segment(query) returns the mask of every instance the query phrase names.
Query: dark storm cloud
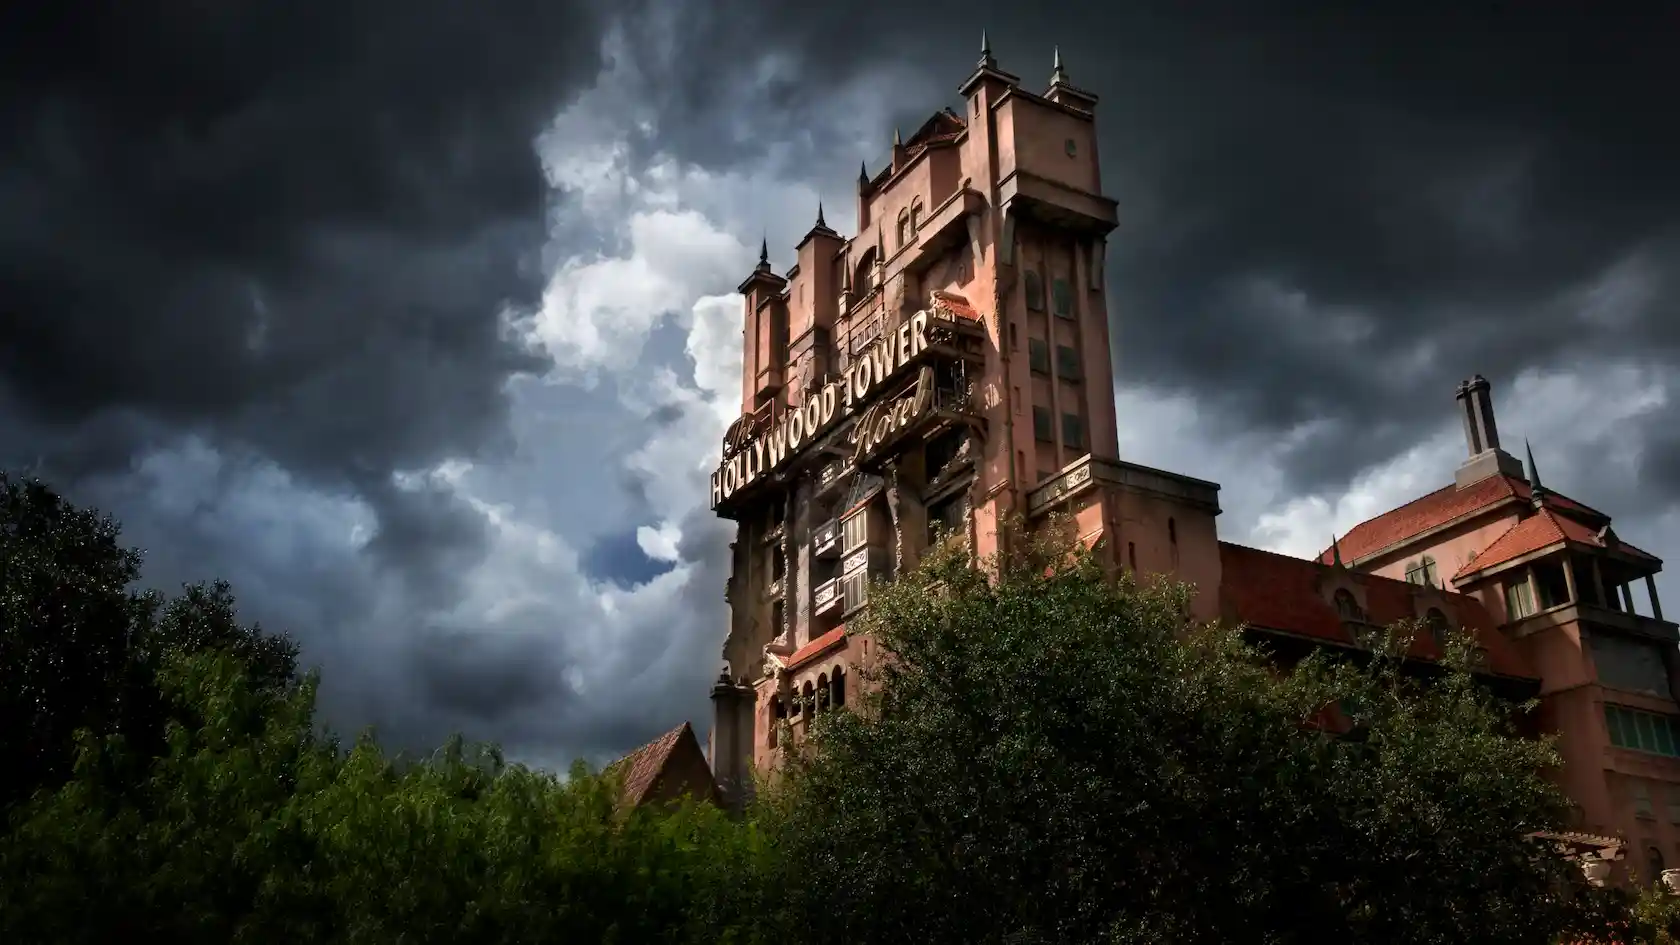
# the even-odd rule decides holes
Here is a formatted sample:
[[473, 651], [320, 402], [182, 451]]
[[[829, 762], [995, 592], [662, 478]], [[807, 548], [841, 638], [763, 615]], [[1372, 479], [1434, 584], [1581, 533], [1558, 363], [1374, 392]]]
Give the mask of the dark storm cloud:
[[59, 429], [84, 429], [106, 449], [59, 454], [64, 475], [123, 462], [144, 440], [93, 427], [138, 416], [248, 444], [305, 475], [350, 484], [493, 446], [504, 421], [506, 376], [541, 365], [499, 333], [500, 312], [532, 304], [543, 280], [535, 257], [545, 236], [545, 183], [530, 143], [554, 112], [598, 68], [596, 18], [582, 3], [517, 1], [484, 8], [408, 0], [386, 3], [14, 5], [0, 29], [10, 80], [0, 101], [0, 205], [8, 208], [0, 226], [0, 377], [21, 409]]
[[[1475, 371], [1506, 383], [1521, 369], [1589, 356], [1673, 362], [1680, 344], [1680, 302], [1671, 273], [1680, 271], [1680, 127], [1660, 118], [1680, 70], [1665, 41], [1680, 27], [1680, 10], [1652, 5], [1570, 12], [1563, 5], [1407, 4], [1387, 13], [1377, 5], [1113, 4], [1043, 8], [1010, 4], [868, 2], [765, 11], [738, 0], [701, 35], [731, 54], [675, 59], [673, 69], [713, 72], [759, 48], [789, 46], [803, 70], [797, 82], [771, 83], [761, 121], [772, 127], [821, 102], [827, 84], [891, 64], [918, 63], [950, 94], [972, 68], [983, 26], [1002, 65], [1034, 89], [1046, 86], [1056, 44], [1075, 83], [1099, 93], [1105, 184], [1121, 201], [1121, 228], [1111, 239], [1111, 300], [1120, 325], [1116, 351], [1125, 381], [1195, 394], [1210, 422], [1235, 429], [1284, 431], [1312, 420], [1321, 426], [1287, 457], [1294, 488], [1337, 482], [1408, 443], [1449, 414], [1452, 384]], [[1659, 280], [1654, 295], [1612, 329], [1591, 322], [1569, 297], [1637, 253]], [[670, 83], [692, 116], [710, 116], [699, 82]], [[726, 161], [735, 150], [716, 136], [698, 136], [689, 152]], [[947, 100], [906, 102], [906, 127]], [[1680, 478], [1670, 478], [1667, 495], [1680, 498]], [[1396, 412], [1396, 402], [1429, 405]]]
[[[161, 585], [222, 575], [233, 579], [249, 614], [296, 635], [347, 684], [326, 696], [373, 718], [413, 718], [405, 681], [373, 678], [427, 610], [452, 603], [459, 574], [485, 552], [485, 519], [444, 488], [394, 484], [393, 474], [460, 456], [486, 459], [509, 453], [507, 379], [545, 366], [503, 332], [502, 316], [534, 305], [546, 278], [543, 262], [551, 198], [532, 142], [564, 104], [597, 75], [602, 15], [585, 0], [516, 0], [487, 5], [421, 0], [333, 3], [285, 1], [230, 4], [125, 3], [8, 5], [0, 15], [0, 58], [7, 63], [0, 113], [0, 466], [25, 466], [130, 521], [129, 535], [148, 548], [148, 578]], [[357, 501], [375, 516], [364, 555], [283, 534], [310, 495]], [[482, 683], [518, 695], [488, 664], [541, 665], [490, 646], [475, 660], [442, 661], [427, 685], [469, 708], [462, 691]], [[204, 460], [214, 481], [243, 477], [244, 494], [200, 480], [142, 471], [146, 456], [198, 443], [222, 460]], [[416, 724], [406, 732], [423, 745], [443, 734]]]

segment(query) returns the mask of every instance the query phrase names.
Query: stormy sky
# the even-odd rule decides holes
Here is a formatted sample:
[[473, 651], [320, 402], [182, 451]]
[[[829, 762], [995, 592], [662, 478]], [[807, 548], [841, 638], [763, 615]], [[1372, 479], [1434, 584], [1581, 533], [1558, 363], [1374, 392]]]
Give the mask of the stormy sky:
[[[611, 757], [687, 717], [704, 731], [724, 627], [725, 528], [705, 511], [705, 476], [738, 403], [738, 284], [765, 234], [780, 269], [824, 202], [829, 224], [850, 231], [857, 163], [886, 161], [892, 132], [956, 101], [987, 28], [1001, 66], [1045, 86], [1057, 45], [1073, 82], [1098, 94], [1104, 185], [1121, 204], [1108, 262], [1124, 456], [1223, 483], [1225, 538], [1308, 556], [1358, 520], [1446, 483], [1464, 453], [1452, 385], [1476, 371], [1493, 381], [1500, 430], [1514, 452], [1531, 439], [1546, 483], [1614, 515], [1623, 538], [1680, 561], [1680, 144], [1672, 111], [1680, 8], [1623, 4], [1586, 16], [1553, 4], [1193, 4], [1035, 5], [863, 0], [837, 5], [569, 0], [8, 4], [0, 24], [0, 458], [120, 517], [156, 585], [225, 576], [250, 617], [293, 635], [324, 673], [323, 706], [342, 731], [373, 724], [391, 744], [425, 748], [452, 731], [501, 742], [514, 757], [544, 765]], [[1660, 583], [1680, 613], [1680, 581]]]

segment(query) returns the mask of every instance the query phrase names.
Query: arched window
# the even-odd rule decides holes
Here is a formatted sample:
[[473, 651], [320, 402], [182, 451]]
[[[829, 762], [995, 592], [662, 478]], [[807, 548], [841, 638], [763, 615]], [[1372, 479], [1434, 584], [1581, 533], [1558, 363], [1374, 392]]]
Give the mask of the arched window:
[[1026, 305], [1029, 311], [1044, 311], [1044, 289], [1041, 276], [1034, 270], [1028, 269], [1024, 276], [1024, 290], [1026, 298]]
[[829, 709], [831, 694], [829, 688], [829, 681], [826, 674], [820, 674], [817, 681], [817, 690], [816, 701], [817, 711], [823, 712]]
[[1127, 548], [1128, 560], [1131, 571], [1136, 572], [1138, 568], [1137, 563], [1136, 551], [1134, 542], [1127, 542]]
[[910, 210], [910, 227], [912, 232], [919, 232], [922, 221], [923, 213], [923, 203], [919, 198], [914, 201]]
[[845, 671], [837, 666], [833, 671], [831, 679], [831, 705], [835, 708], [844, 708], [846, 694], [845, 689]]
[[814, 688], [812, 682], [808, 681], [804, 684], [802, 695], [802, 701], [803, 705], [802, 710], [807, 720], [813, 715], [816, 707]]
[[1364, 614], [1353, 594], [1347, 588], [1341, 588], [1335, 592], [1333, 599], [1337, 612], [1341, 619], [1349, 621], [1360, 621], [1364, 620]]
[[911, 214], [909, 210], [902, 210], [899, 215], [897, 226], [897, 247], [902, 249], [909, 241], [913, 226]]
[[874, 288], [876, 253], [875, 247], [870, 247], [863, 252], [854, 271], [854, 300], [866, 295]]
[[1406, 580], [1411, 583], [1423, 586], [1439, 587], [1439, 583], [1436, 562], [1432, 556], [1426, 555], [1408, 565], [1406, 573]]
[[1428, 629], [1438, 651], [1444, 652], [1446, 647], [1449, 625], [1443, 612], [1437, 608], [1429, 608], [1425, 617], [1425, 624]]
[[767, 737], [768, 747], [773, 749], [778, 747], [780, 726], [787, 720], [787, 706], [779, 696], [772, 696], [770, 703], [770, 722]]
[[1659, 848], [1653, 845], [1646, 848], [1646, 864], [1648, 872], [1648, 881], [1654, 883], [1660, 881], [1665, 868], [1664, 858]]
[[1168, 523], [1168, 534], [1170, 543], [1176, 545], [1177, 543], [1176, 522], [1174, 518], [1169, 518]]

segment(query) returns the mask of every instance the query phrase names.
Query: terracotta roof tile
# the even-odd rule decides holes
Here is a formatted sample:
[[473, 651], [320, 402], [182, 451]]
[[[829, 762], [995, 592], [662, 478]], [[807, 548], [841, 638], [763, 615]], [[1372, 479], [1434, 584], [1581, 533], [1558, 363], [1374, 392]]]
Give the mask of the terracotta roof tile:
[[843, 624], [825, 633], [796, 650], [784, 663], [788, 670], [792, 670], [826, 652], [844, 644], [847, 635]]
[[676, 747], [685, 735], [694, 739], [689, 723], [685, 722], [606, 767], [602, 774], [623, 774], [624, 802], [631, 807], [640, 804], [663, 770]]
[[[1532, 495], [1528, 481], [1514, 477], [1497, 474], [1463, 489], [1450, 485], [1359, 524], [1338, 539], [1342, 560], [1350, 563], [1459, 518], [1482, 510], [1508, 497], [1529, 501]], [[1551, 493], [1551, 499], [1560, 510], [1590, 519], [1608, 521], [1608, 516], [1558, 493]], [[1318, 555], [1321, 562], [1328, 563], [1332, 560], [1330, 548]]]
[[[1544, 508], [1518, 522], [1462, 567], [1454, 576], [1456, 580], [1565, 541], [1594, 546], [1604, 547], [1597, 531], [1569, 517], [1555, 514], [1550, 508]], [[1653, 556], [1624, 542], [1618, 542], [1616, 547], [1623, 552], [1655, 560]]]
[[[1275, 630], [1344, 645], [1355, 642], [1329, 599], [1320, 590], [1322, 579], [1332, 571], [1331, 566], [1221, 541], [1222, 593], [1233, 609], [1236, 618], [1253, 627]], [[1488, 670], [1499, 675], [1537, 678], [1509, 641], [1495, 629], [1496, 623], [1477, 599], [1449, 591], [1441, 593], [1449, 621], [1472, 632], [1488, 655]], [[1365, 592], [1369, 621], [1384, 626], [1419, 617], [1413, 597], [1423, 590], [1402, 581], [1365, 574], [1355, 574]], [[1413, 640], [1409, 657], [1433, 661], [1441, 655], [1433, 640], [1421, 633]]]

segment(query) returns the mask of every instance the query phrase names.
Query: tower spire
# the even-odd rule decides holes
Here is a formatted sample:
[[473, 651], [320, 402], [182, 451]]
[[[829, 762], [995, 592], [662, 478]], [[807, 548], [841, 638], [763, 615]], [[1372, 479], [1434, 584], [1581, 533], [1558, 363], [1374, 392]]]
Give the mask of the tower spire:
[[866, 187], [869, 181], [866, 161], [860, 160], [860, 170], [858, 180], [858, 184], [860, 191]]
[[983, 27], [981, 43], [981, 54], [978, 66], [982, 69], [989, 69], [995, 67], [996, 62], [993, 57], [987, 32]]
[[767, 237], [767, 233], [761, 240], [761, 250], [758, 265], [759, 271], [769, 271], [770, 265], [768, 258]]
[[1344, 566], [1339, 547], [1339, 541], [1333, 532], [1332, 539], [1332, 562], [1334, 566], [1339, 568]]
[[820, 198], [817, 212], [816, 227], [822, 229], [826, 229], [827, 227], [824, 217], [823, 206]]
[[901, 133], [899, 128], [895, 126], [893, 141], [894, 148], [903, 146]]
[[1533, 502], [1537, 507], [1545, 504], [1547, 492], [1541, 481], [1531, 446], [1525, 437], [1525, 446], [1526, 458]]
[[1053, 73], [1051, 79], [1051, 86], [1068, 84], [1068, 79], [1063, 64], [1058, 45], [1054, 49]]

